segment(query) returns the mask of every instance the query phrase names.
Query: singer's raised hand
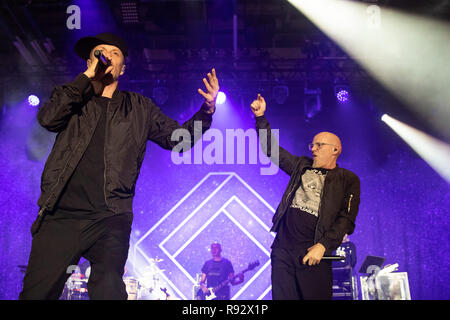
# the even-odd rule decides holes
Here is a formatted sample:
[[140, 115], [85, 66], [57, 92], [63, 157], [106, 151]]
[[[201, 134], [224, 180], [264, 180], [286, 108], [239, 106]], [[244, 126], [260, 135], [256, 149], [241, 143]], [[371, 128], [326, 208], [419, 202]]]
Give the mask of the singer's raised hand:
[[207, 81], [204, 77], [203, 80], [204, 84], [207, 91], [206, 94], [202, 89], [198, 88], [198, 93], [204, 97], [205, 101], [205, 103], [208, 109], [207, 113], [213, 113], [215, 109], [215, 104], [216, 100], [219, 90], [219, 82], [214, 68], [213, 68], [210, 73], [207, 74], [208, 79]]
[[[111, 64], [107, 65], [101, 63], [99, 59], [92, 54], [91, 53], [90, 59], [87, 60], [87, 64], [88, 68], [87, 69], [84, 73], [90, 79], [95, 81], [99, 81], [113, 70], [113, 66]], [[107, 59], [111, 62], [111, 59], [106, 52], [102, 52], [102, 53], [105, 57]]]
[[264, 98], [259, 94], [258, 93], [257, 99], [252, 102], [251, 105], [251, 109], [255, 116], [256, 117], [258, 117], [264, 115], [266, 108], [266, 103]]

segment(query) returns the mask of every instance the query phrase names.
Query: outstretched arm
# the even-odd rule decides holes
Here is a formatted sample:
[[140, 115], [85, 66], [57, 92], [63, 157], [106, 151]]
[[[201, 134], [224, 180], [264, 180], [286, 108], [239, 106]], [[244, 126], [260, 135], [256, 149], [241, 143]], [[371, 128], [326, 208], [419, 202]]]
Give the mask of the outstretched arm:
[[[219, 89], [219, 82], [214, 68], [210, 73], [207, 74], [208, 80], [202, 78], [205, 85], [206, 93], [202, 89], [198, 89], [199, 94], [204, 97], [204, 102], [198, 112], [192, 117], [180, 126], [178, 122], [167, 116], [155, 105], [152, 102], [149, 107], [150, 113], [150, 126], [148, 135], [148, 139], [153, 141], [162, 147], [169, 150], [173, 149], [180, 141], [172, 141], [172, 133], [177, 129], [186, 129], [189, 133], [190, 137], [190, 141], [182, 141], [187, 145], [192, 147], [205, 131], [208, 130], [212, 122], [212, 115], [215, 110], [215, 105], [216, 99]], [[195, 126], [195, 122], [199, 122], [201, 126]]]
[[[251, 103], [251, 109], [255, 116], [257, 133], [259, 137], [261, 133], [260, 129], [261, 130], [265, 130], [267, 138], [265, 142], [266, 142], [267, 146], [265, 148], [263, 145], [263, 150], [270, 159], [284, 171], [289, 175], [291, 175], [293, 171], [297, 166], [302, 157], [295, 156], [283, 148], [279, 146], [277, 139], [271, 139], [271, 128], [269, 123], [264, 115], [266, 110], [266, 103], [264, 98], [258, 93], [257, 99]], [[278, 148], [279, 154], [279, 159], [276, 159], [273, 155], [272, 148]], [[263, 143], [263, 142], [260, 136], [260, 142]]]

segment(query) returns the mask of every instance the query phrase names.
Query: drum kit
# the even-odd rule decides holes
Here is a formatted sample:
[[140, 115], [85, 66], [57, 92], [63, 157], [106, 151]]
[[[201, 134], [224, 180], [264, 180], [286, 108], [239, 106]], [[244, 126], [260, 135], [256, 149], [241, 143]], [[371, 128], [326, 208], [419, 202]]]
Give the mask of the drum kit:
[[167, 292], [167, 288], [164, 287], [165, 283], [162, 278], [162, 274], [166, 271], [163, 269], [158, 268], [157, 264], [163, 261], [163, 259], [150, 259], [150, 265], [144, 268], [142, 273], [140, 277], [127, 277], [123, 279], [125, 283], [128, 296], [128, 300], [173, 300], [174, 298]]
[[83, 274], [79, 272], [73, 272], [66, 282], [62, 296], [59, 298], [62, 300], [89, 300], [87, 288], [87, 284], [88, 278]]
[[[164, 260], [155, 258], [157, 259], [151, 259], [151, 266], [146, 267], [141, 277], [137, 278], [131, 276], [127, 276], [123, 278], [128, 296], [128, 300], [173, 300], [173, 298], [167, 291], [162, 282], [161, 275], [165, 270], [158, 268], [156, 264]], [[88, 277], [80, 272], [75, 272], [67, 279], [63, 293], [60, 299], [65, 300], [89, 300], [87, 285]]]

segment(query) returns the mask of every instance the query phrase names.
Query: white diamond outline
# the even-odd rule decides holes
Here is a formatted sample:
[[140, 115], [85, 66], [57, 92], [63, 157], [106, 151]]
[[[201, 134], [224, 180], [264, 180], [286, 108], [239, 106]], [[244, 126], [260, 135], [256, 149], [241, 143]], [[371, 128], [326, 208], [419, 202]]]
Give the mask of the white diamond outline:
[[[151, 233], [166, 219], [189, 197], [211, 176], [218, 175], [228, 175], [228, 177], [196, 208], [195, 212], [207, 202], [233, 177], [237, 179], [274, 214], [275, 212], [274, 208], [251, 187], [235, 172], [210, 172], [199, 182], [182, 198], [154, 225], [133, 245], [133, 253], [136, 257], [136, 251], [142, 254], [145, 260], [150, 264], [152, 260], [138, 245], [147, 238], [150, 233]], [[185, 300], [189, 300], [186, 297], [171, 280], [166, 277], [164, 273], [161, 273], [162, 276], [177, 294]], [[195, 285], [196, 281], [191, 276], [183, 271], [185, 269], [175, 260], [171, 259], [183, 274], [184, 273]], [[262, 299], [271, 289], [271, 285], [256, 299], [258, 300]], [[184, 225], [193, 215], [192, 213], [180, 223]], [[258, 217], [256, 220], [264, 225], [266, 230], [270, 230]], [[245, 209], [250, 212], [252, 211], [239, 200]], [[170, 254], [164, 249], [160, 247], [166, 255], [170, 258]], [[262, 268], [257, 272], [258, 276], [262, 272], [263, 268]], [[273, 237], [276, 235], [272, 232], [269, 232]], [[168, 237], [172, 235], [175, 231], [174, 229]], [[178, 225], [176, 229], [181, 229], [180, 225]], [[268, 264], [266, 263], [264, 269]], [[269, 258], [268, 262], [270, 262]]]
[[[243, 184], [262, 202], [273, 212], [274, 212], [273, 208], [258, 194], [244, 181], [235, 173], [211, 173], [207, 175], [203, 180], [202, 178], [201, 184], [205, 180], [211, 175], [216, 174], [229, 174], [229, 177], [208, 197], [196, 208], [195, 212], [207, 202], [208, 202], [212, 195], [216, 193], [221, 188], [233, 177], [235, 177]], [[161, 245], [165, 242], [177, 231], [191, 218], [192, 218], [193, 214], [191, 213], [188, 217], [183, 220], [174, 231], [161, 242], [159, 246], [162, 251], [166, 254], [185, 276], [190, 279], [193, 284], [195, 284], [195, 280], [186, 271], [176, 260], [172, 258], [172, 255], [165, 250]], [[236, 223], [237, 221], [234, 223], [253, 241], [256, 243], [259, 248], [269, 256], [269, 259], [265, 265], [252, 279], [252, 281], [248, 281], [247, 285], [242, 288], [234, 297], [241, 294], [259, 275], [268, 265], [270, 261], [270, 255], [259, 243], [256, 239], [252, 239], [252, 237], [248, 231], [244, 228]], [[233, 196], [210, 218], [208, 224], [214, 220], [217, 215], [224, 211], [225, 211], [224, 207], [230, 203], [232, 199], [235, 200], [251, 214], [253, 218], [259, 222], [266, 230], [270, 230], [260, 219], [256, 217], [253, 212], [234, 195]], [[172, 282], [164, 276], [165, 279], [175, 288], [172, 288], [178, 292], [182, 297], [186, 298]], [[270, 285], [258, 299], [264, 297], [270, 289], [271, 287]], [[200, 186], [200, 182], [195, 188], [191, 190], [193, 192], [196, 188]], [[138, 249], [142, 254], [143, 252], [139, 248]], [[230, 219], [235, 219], [228, 215]], [[147, 231], [146, 235], [150, 233]], [[271, 232], [272, 236], [275, 235]], [[147, 258], [145, 254], [143, 255]]]
[[[241, 288], [231, 299], [232, 300], [236, 299], [252, 282], [256, 280], [259, 275], [267, 268], [270, 262], [270, 253], [244, 228], [240, 224], [240, 223], [233, 218], [229, 212], [227, 212], [225, 208], [234, 200], [239, 199], [234, 195], [224, 203], [221, 208], [217, 210], [199, 230], [201, 232], [196, 232], [193, 237], [192, 235], [189, 241], [185, 243], [190, 244], [204, 229], [222, 213], [224, 213], [239, 229], [265, 253], [269, 258], [264, 265], [251, 279], [247, 281], [246, 285]], [[196, 282], [181, 264], [176, 260], [174, 256], [169, 253], [162, 245], [160, 242], [159, 247], [168, 257], [176, 265], [177, 265], [181, 272], [185, 274], [189, 278], [194, 285]], [[268, 291], [266, 289], [264, 292]]]
[[[256, 216], [235, 194], [229, 198], [221, 208], [208, 219], [206, 223], [193, 234], [173, 255], [175, 259], [193, 240], [202, 231], [223, 211], [246, 235], [265, 253], [270, 257], [270, 253], [255, 239], [251, 239], [254, 237], [248, 231], [248, 230], [241, 226], [229, 213], [225, 208], [233, 201], [235, 201], [239, 203], [255, 220], [262, 225], [262, 227], [268, 231], [271, 230], [258, 218]], [[160, 247], [169, 240], [169, 236], [164, 239], [164, 241], [160, 243]]]
[[[143, 256], [145, 260], [149, 263], [152, 261], [143, 250], [138, 247], [139, 243], [141, 242], [152, 232], [171, 214], [197, 189], [212, 175], [229, 175], [229, 177], [224, 180], [200, 205], [202, 206], [226, 184], [233, 176], [234, 174], [217, 172], [216, 174], [212, 173], [207, 174], [204, 178], [181, 199], [177, 203], [174, 207], [173, 207], [148, 231], [134, 244], [134, 256], [136, 256], [136, 251], [139, 251]], [[187, 300], [186, 296], [185, 296], [171, 280], [166, 277], [164, 273], [161, 273], [162, 276], [166, 281], [177, 293], [181, 297], [185, 300]], [[184, 269], [178, 262], [174, 261], [175, 265], [183, 272]], [[196, 283], [188, 273], [188, 278]], [[162, 250], [166, 255], [169, 254]], [[182, 224], [185, 223], [183, 219]], [[158, 270], [160, 268], [156, 267]]]
[[[270, 253], [255, 239], [254, 238], [245, 228], [241, 226], [239, 222], [233, 217], [231, 215], [225, 208], [224, 210], [225, 214], [229, 217], [232, 222], [236, 224], [250, 239], [251, 240], [257, 244], [269, 258], [264, 265], [258, 272], [254, 274], [254, 275], [251, 279], [247, 281], [245, 285], [241, 287], [241, 288], [230, 300], [234, 300], [241, 295], [252, 282], [256, 280], [263, 271], [267, 268], [270, 263], [271, 259], [270, 258]], [[271, 287], [271, 285], [268, 286]]]

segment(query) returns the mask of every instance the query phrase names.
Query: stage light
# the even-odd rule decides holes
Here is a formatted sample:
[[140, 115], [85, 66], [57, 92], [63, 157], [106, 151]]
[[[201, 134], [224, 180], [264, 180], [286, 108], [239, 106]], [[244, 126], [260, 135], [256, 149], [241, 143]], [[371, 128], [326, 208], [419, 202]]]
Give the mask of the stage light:
[[337, 98], [339, 102], [347, 102], [349, 99], [349, 92], [346, 90], [343, 89], [339, 91], [336, 95]]
[[309, 89], [305, 88], [304, 91], [304, 118], [307, 122], [314, 118], [321, 110], [321, 90], [319, 89]]
[[276, 85], [278, 86], [274, 86], [272, 92], [273, 97], [276, 102], [281, 105], [284, 104], [289, 96], [289, 88], [285, 85]]
[[29, 95], [28, 98], [28, 102], [30, 106], [38, 106], [40, 102], [40, 99], [35, 95]]
[[445, 21], [399, 11], [369, 3], [364, 3], [357, 1], [329, 0], [287, 0], [331, 39], [355, 61], [394, 95], [408, 106], [431, 126], [439, 129], [446, 137], [450, 137], [450, 127], [447, 122], [450, 117], [450, 109], [447, 102], [450, 101], [450, 91], [448, 85], [450, 78], [450, 66], [446, 52], [450, 52], [449, 31], [449, 23]]
[[139, 21], [139, 17], [137, 5], [136, 1], [127, 1], [121, 3], [121, 7], [122, 19], [123, 24], [137, 24], [141, 21]]
[[340, 103], [344, 103], [348, 102], [349, 98], [349, 91], [345, 89], [341, 89], [336, 93], [336, 97], [337, 99]]
[[226, 94], [224, 93], [225, 92], [219, 91], [217, 96], [216, 101], [217, 104], [221, 104], [225, 103], [226, 99]]
[[435, 138], [398, 120], [386, 114], [384, 114], [380, 119], [384, 122], [392, 129], [427, 163], [443, 178], [448, 182], [450, 182], [450, 168], [448, 164], [450, 160], [450, 145]]

